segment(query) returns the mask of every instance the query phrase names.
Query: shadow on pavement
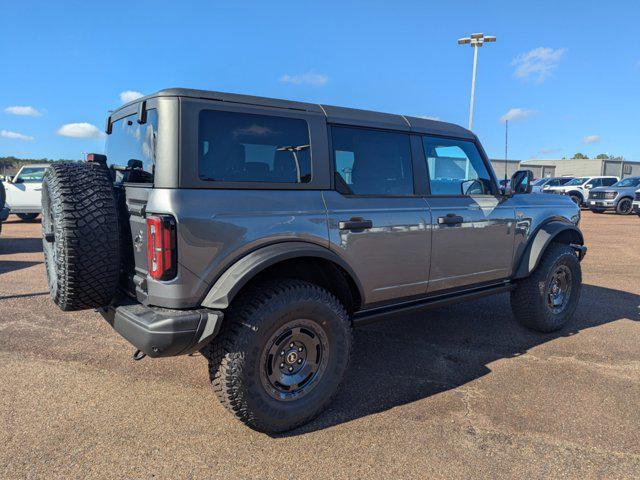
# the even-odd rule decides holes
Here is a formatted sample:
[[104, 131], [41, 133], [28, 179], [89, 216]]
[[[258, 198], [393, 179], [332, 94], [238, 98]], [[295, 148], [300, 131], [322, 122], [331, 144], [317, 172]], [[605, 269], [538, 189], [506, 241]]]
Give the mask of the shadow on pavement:
[[545, 334], [529, 331], [515, 322], [511, 313], [508, 294], [431, 311], [418, 315], [402, 317], [356, 329], [354, 337], [354, 348], [349, 372], [334, 401], [321, 416], [305, 426], [279, 436], [295, 436], [329, 427], [383, 411], [458, 387], [490, 373], [488, 365], [496, 360], [515, 357], [537, 346], [558, 338], [577, 334], [581, 331], [625, 318], [640, 321], [639, 313], [640, 295], [591, 285], [583, 285], [581, 300], [572, 322], [559, 332]]
[[0, 255], [5, 255], [25, 253], [34, 253], [43, 251], [42, 242], [42, 238], [38, 237], [39, 238], [28, 237], [24, 238], [10, 237], [0, 237]]
[[4, 300], [22, 298], [26, 298], [40, 296], [48, 295], [50, 291], [43, 291], [45, 292], [40, 292], [21, 294], [10, 295], [4, 296], [0, 296], [0, 301]]
[[4, 260], [0, 260], [0, 274], [8, 273], [9, 272], [26, 268], [42, 263], [38, 261], [22, 261]]

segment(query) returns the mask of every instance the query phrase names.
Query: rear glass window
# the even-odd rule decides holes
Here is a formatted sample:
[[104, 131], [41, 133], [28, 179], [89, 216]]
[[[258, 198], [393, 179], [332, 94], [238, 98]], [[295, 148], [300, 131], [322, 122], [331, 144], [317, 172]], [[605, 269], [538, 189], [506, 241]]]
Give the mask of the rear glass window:
[[147, 121], [143, 124], [137, 123], [137, 113], [112, 122], [112, 133], [107, 136], [105, 151], [107, 156], [108, 165], [116, 167], [126, 167], [132, 160], [142, 162], [142, 170], [147, 175], [137, 175], [135, 181], [152, 182], [155, 164], [158, 126], [157, 109], [149, 109], [147, 113]]
[[304, 183], [311, 182], [311, 150], [308, 125], [305, 120], [284, 117], [209, 110], [202, 110], [199, 117], [198, 156], [199, 177], [204, 180], [227, 182]]

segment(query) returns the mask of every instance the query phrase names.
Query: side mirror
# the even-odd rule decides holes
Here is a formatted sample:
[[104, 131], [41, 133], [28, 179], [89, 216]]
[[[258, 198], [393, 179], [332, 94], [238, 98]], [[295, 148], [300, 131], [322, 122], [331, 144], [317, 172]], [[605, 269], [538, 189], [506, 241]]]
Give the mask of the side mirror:
[[589, 189], [593, 188], [593, 185], [592, 184], [588, 184], [584, 186], [586, 187], [585, 188]]
[[531, 183], [533, 179], [533, 172], [530, 170], [517, 170], [511, 178], [510, 186], [511, 194], [531, 193], [532, 189]]
[[466, 196], [471, 195], [482, 195], [484, 192], [483, 184], [477, 179], [474, 179], [461, 182], [461, 194]]

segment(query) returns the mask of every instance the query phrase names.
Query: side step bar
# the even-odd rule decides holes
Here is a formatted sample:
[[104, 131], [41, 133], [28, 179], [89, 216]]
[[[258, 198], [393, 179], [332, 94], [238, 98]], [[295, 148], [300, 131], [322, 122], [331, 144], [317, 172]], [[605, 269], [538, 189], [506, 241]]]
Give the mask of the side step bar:
[[462, 302], [473, 300], [492, 295], [508, 292], [514, 289], [515, 285], [511, 283], [501, 284], [453, 294], [435, 296], [431, 298], [398, 304], [359, 312], [354, 315], [353, 322], [355, 327], [361, 326], [379, 321], [385, 320], [393, 316], [410, 314], [428, 310]]

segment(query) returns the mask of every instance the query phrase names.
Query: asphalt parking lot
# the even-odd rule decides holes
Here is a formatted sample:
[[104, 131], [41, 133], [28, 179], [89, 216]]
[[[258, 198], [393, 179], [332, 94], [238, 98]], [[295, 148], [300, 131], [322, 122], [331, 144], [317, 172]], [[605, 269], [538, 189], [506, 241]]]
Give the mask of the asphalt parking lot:
[[509, 477], [640, 478], [640, 248], [640, 218], [583, 213], [582, 227], [590, 250], [583, 264], [584, 285], [581, 302], [572, 325], [552, 335], [533, 334], [513, 323], [506, 294], [357, 329], [351, 371], [335, 402], [321, 417], [301, 429], [274, 437], [251, 431], [232, 418], [217, 401], [209, 387], [205, 360], [199, 356], [132, 362], [132, 348], [94, 311], [63, 313], [49, 300], [43, 268], [39, 223], [25, 223], [12, 216], [3, 226], [0, 246], [0, 478], [263, 478], [286, 479], [323, 478], [452, 478]]

